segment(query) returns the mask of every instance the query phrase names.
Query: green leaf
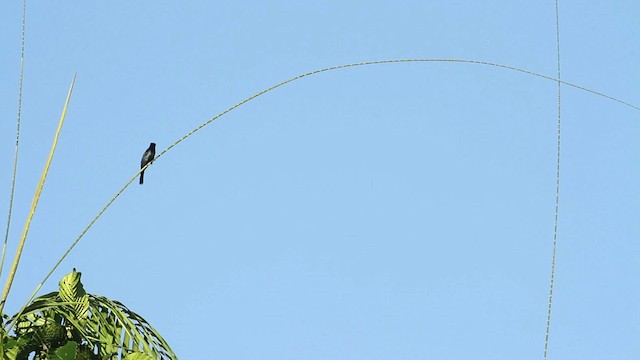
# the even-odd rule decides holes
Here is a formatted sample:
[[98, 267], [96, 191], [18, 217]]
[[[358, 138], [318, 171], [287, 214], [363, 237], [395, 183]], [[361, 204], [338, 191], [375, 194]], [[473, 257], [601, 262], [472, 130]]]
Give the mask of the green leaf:
[[88, 296], [81, 282], [81, 273], [76, 271], [75, 270], [63, 277], [59, 284], [59, 295], [62, 301], [66, 302], [73, 305], [74, 313], [75, 317], [82, 321], [87, 318], [90, 305]]
[[8, 339], [4, 346], [4, 355], [3, 360], [16, 360], [23, 347], [25, 347], [28, 341], [24, 338], [20, 338], [18, 339]]
[[125, 360], [155, 360], [154, 358], [144, 353], [136, 352], [128, 354], [122, 359]]
[[77, 352], [77, 345], [74, 341], [69, 341], [64, 345], [55, 350], [50, 356], [50, 359], [55, 360], [75, 360]]

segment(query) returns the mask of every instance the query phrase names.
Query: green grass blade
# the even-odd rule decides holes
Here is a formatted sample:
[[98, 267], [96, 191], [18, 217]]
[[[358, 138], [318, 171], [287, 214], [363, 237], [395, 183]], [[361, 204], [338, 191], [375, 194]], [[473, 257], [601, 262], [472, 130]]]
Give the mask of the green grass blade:
[[15, 257], [0, 300], [0, 314], [1, 314], [7, 299], [19, 262], [29, 229], [32, 220], [36, 210], [53, 157], [64, 121], [66, 117], [68, 107], [72, 93], [76, 77], [74, 74], [63, 109], [56, 132], [54, 136], [53, 143], [49, 155], [39, 182], [35, 192], [30, 211], [24, 226], [22, 234], [17, 248]]

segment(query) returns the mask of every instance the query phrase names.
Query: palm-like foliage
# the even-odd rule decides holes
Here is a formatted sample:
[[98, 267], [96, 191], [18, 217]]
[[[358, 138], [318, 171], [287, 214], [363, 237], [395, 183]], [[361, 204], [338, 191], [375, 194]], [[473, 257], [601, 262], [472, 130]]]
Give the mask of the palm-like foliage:
[[102, 297], [86, 293], [80, 280], [82, 274], [74, 270], [60, 281], [59, 292], [53, 292], [37, 298], [19, 315], [12, 318], [9, 322], [15, 322], [15, 335], [8, 337], [5, 346], [5, 359], [26, 359], [30, 354], [35, 352], [37, 358], [66, 359], [176, 359], [175, 355], [166, 342], [151, 325], [138, 315], [119, 302]]

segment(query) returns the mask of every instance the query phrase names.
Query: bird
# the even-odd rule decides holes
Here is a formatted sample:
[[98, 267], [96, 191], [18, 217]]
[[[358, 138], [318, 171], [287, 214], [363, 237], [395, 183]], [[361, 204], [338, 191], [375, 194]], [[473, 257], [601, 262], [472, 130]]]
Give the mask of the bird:
[[[155, 148], [156, 144], [152, 142], [149, 147], [144, 153], [141, 160], [141, 168], [144, 168], [147, 164], [152, 162], [155, 157]], [[144, 179], [144, 171], [146, 170], [143, 170], [140, 175], [140, 177], [139, 184], [143, 185]]]

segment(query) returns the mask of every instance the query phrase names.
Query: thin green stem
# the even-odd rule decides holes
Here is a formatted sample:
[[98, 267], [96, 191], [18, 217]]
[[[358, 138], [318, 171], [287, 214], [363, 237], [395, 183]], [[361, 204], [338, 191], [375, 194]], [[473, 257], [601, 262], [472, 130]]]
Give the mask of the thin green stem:
[[547, 360], [551, 321], [554, 283], [555, 278], [556, 258], [556, 251], [558, 234], [559, 214], [560, 187], [561, 143], [561, 93], [562, 81], [561, 83], [560, 42], [559, 11], [558, 0], [555, 0], [555, 7], [556, 26], [557, 70], [557, 137], [556, 170], [555, 211], [552, 248], [551, 271], [550, 277], [548, 307], [544, 347], [543, 360]]
[[17, 123], [16, 130], [16, 139], [14, 157], [11, 185], [10, 195], [6, 228], [4, 241], [0, 263], [0, 278], [1, 276], [4, 265], [10, 229], [16, 180], [17, 168], [18, 162], [21, 116], [22, 102], [25, 52], [26, 15], [26, 0], [23, 0], [22, 32], [21, 41], [21, 56], [19, 82], [18, 91], [19, 89], [18, 98]]

